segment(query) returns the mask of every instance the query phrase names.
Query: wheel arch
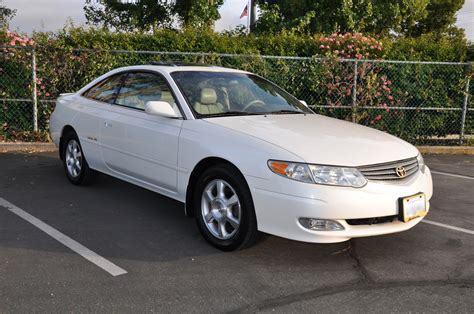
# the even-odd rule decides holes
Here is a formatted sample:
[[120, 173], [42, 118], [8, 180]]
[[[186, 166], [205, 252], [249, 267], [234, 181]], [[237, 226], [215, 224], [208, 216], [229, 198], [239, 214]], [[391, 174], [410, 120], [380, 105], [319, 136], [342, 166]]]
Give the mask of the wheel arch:
[[63, 158], [62, 153], [63, 151], [64, 141], [63, 139], [65, 134], [69, 132], [73, 132], [77, 134], [77, 133], [74, 128], [70, 125], [65, 125], [62, 130], [61, 132], [59, 144], [59, 156], [62, 161]]
[[243, 178], [245, 183], [248, 188], [248, 184], [245, 177], [238, 167], [234, 164], [226, 159], [219, 157], [206, 157], [197, 163], [191, 173], [186, 190], [185, 207], [185, 215], [188, 217], [194, 217], [195, 211], [192, 205], [192, 198], [196, 187], [196, 183], [199, 178], [203, 172], [207, 169], [221, 164], [225, 164], [230, 166], [234, 168]]

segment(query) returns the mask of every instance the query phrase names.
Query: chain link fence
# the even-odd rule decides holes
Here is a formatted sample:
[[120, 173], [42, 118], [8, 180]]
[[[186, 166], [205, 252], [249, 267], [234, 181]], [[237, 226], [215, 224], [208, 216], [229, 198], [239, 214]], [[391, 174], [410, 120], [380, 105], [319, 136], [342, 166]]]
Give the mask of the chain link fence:
[[0, 81], [0, 140], [47, 140], [48, 118], [60, 93], [73, 92], [100, 75], [112, 69], [122, 66], [149, 63], [153, 61], [177, 61], [208, 64], [241, 69], [256, 73], [273, 81], [300, 99], [306, 101], [317, 113], [362, 124], [385, 131], [419, 145], [474, 145], [474, 100], [468, 94], [474, 90], [471, 63], [437, 62], [422, 62], [379, 60], [327, 59], [313, 58], [201, 53], [76, 49], [67, 50], [11, 46], [1, 46]]

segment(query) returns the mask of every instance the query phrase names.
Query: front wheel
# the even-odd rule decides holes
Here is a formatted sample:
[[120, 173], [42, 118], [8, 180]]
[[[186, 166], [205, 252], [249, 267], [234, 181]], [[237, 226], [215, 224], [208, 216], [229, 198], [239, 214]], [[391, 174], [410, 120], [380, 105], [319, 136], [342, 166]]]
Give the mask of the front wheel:
[[204, 238], [212, 245], [224, 251], [230, 251], [251, 246], [256, 240], [258, 233], [255, 213], [253, 203], [249, 189], [243, 177], [236, 169], [229, 165], [220, 165], [209, 169], [204, 172], [198, 181], [194, 197], [194, 207], [196, 211], [196, 215], [197, 224]]

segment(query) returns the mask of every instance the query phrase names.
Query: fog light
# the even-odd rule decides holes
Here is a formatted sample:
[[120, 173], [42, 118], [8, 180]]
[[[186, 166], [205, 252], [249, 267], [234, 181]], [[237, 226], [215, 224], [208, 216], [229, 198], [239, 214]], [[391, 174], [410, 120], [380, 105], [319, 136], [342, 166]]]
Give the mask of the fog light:
[[344, 230], [344, 228], [341, 224], [336, 221], [332, 220], [321, 219], [311, 218], [299, 218], [299, 222], [304, 228], [316, 231], [335, 231]]

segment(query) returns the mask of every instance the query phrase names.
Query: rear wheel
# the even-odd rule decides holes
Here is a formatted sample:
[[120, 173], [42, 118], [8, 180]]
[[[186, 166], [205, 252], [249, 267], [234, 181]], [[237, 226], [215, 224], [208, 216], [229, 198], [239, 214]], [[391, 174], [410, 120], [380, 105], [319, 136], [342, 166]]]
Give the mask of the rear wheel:
[[90, 169], [83, 153], [83, 151], [78, 138], [75, 132], [68, 132], [64, 137], [64, 144], [62, 147], [62, 160], [66, 175], [70, 182], [76, 185], [85, 185], [91, 183], [96, 174], [94, 170]]
[[257, 238], [258, 233], [254, 208], [250, 192], [243, 176], [232, 166], [223, 164], [209, 169], [202, 174], [197, 183], [194, 198], [194, 207], [196, 210], [196, 215], [197, 224], [203, 236], [209, 243], [218, 248], [225, 251], [230, 251], [247, 247], [253, 244]]

